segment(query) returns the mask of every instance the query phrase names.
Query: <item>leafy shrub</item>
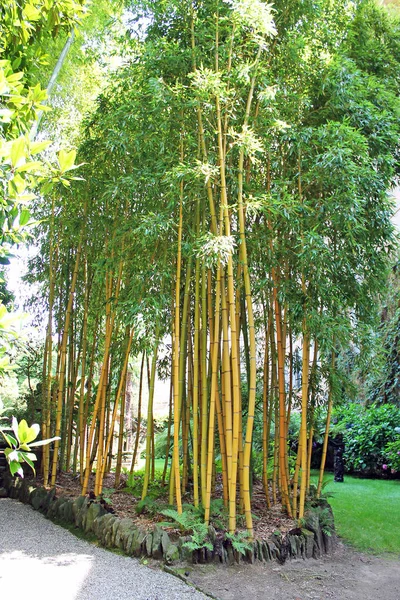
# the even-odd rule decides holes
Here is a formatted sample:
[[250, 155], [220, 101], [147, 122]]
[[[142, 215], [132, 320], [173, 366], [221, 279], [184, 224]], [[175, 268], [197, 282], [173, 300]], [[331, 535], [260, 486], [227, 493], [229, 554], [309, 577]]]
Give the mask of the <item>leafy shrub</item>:
[[400, 428], [395, 428], [399, 430], [396, 440], [387, 444], [385, 448], [385, 457], [387, 462], [382, 465], [382, 469], [386, 465], [388, 470], [389, 468], [392, 474], [400, 472]]
[[376, 475], [388, 471], [388, 466], [397, 470], [396, 453], [400, 449], [399, 445], [400, 417], [399, 409], [393, 405], [372, 405], [368, 409], [356, 404], [336, 408], [334, 418], [335, 424], [332, 429], [334, 433], [342, 433], [345, 445], [346, 470], [358, 472], [370, 475]]

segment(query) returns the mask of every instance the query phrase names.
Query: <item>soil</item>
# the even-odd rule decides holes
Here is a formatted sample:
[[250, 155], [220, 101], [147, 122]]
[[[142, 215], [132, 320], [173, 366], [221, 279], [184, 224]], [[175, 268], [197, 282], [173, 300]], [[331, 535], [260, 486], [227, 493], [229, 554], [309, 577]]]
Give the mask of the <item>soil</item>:
[[[153, 528], [156, 521], [166, 522], [166, 517], [160, 514], [147, 514], [145, 509], [142, 514], [137, 514], [135, 507], [140, 499], [133, 496], [131, 492], [127, 491], [125, 478], [121, 476], [121, 484], [117, 490], [114, 489], [114, 474], [109, 474], [104, 477], [103, 488], [103, 500], [105, 508], [120, 518], [129, 517], [139, 526], [147, 530]], [[268, 509], [266, 504], [264, 491], [261, 482], [254, 483], [252, 498], [252, 513], [254, 517], [254, 532], [256, 538], [265, 539], [278, 530], [283, 534], [297, 527], [297, 523], [292, 519], [286, 517], [282, 510], [281, 504], [277, 503]], [[68, 473], [60, 473], [57, 478], [56, 487], [57, 497], [66, 496], [70, 498], [75, 498], [81, 496], [81, 487], [79, 477]], [[160, 503], [165, 507], [168, 503], [168, 488], [165, 497], [159, 498]], [[219, 477], [217, 474], [216, 491], [222, 493], [222, 483], [218, 481]], [[183, 498], [183, 502], [192, 503], [192, 498], [188, 494]], [[238, 530], [245, 529], [245, 523], [238, 520]], [[89, 489], [93, 489], [94, 479], [92, 474]], [[42, 479], [38, 477], [35, 481], [38, 485], [42, 485]], [[213, 523], [218, 530], [218, 524]]]
[[338, 542], [334, 554], [318, 560], [311, 559], [306, 561], [300, 560], [287, 561], [283, 566], [275, 563], [231, 566], [197, 565], [186, 571], [188, 581], [205, 593], [219, 600], [241, 600], [245, 598], [258, 600], [400, 600], [400, 556], [378, 557], [359, 553]]

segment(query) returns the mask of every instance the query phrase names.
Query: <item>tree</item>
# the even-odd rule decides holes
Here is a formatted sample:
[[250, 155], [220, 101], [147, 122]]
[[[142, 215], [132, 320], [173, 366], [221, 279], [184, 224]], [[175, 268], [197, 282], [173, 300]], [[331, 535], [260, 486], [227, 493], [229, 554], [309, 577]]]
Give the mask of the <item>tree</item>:
[[[169, 361], [173, 450], [168, 499], [182, 511], [182, 495], [192, 482], [194, 504], [202, 504], [208, 523], [215, 479], [215, 456], [221, 455], [223, 499], [229, 513], [229, 532], [235, 532], [237, 511], [243, 512], [251, 536], [251, 462], [256, 418], [262, 420], [263, 478], [267, 504], [281, 499], [287, 514], [302, 518], [309, 479], [316, 411], [325, 404], [329, 415], [337, 393], [337, 354], [350, 345], [356, 325], [369, 322], [395, 243], [390, 219], [392, 207], [386, 192], [394, 181], [399, 129], [397, 28], [367, 1], [350, 8], [343, 2], [277, 3], [274, 10], [262, 1], [180, 3], [173, 1], [134, 3], [137, 18], [146, 17], [148, 24], [143, 43], [135, 42], [130, 59], [99, 98], [95, 112], [87, 119], [79, 154], [85, 181], [54, 197], [42, 256], [52, 257], [39, 266], [39, 275], [47, 281], [60, 339], [55, 390], [52, 396], [52, 367], [46, 363], [45, 419], [48, 431], [65, 432], [52, 464], [52, 485], [60, 466], [80, 470], [83, 494], [87, 493], [92, 465], [96, 461], [95, 495], [101, 494], [104, 474], [108, 471], [117, 415], [124, 410], [123, 392], [129, 355], [145, 349], [152, 358], [149, 381], [154, 381], [160, 343], [171, 338]], [[295, 470], [289, 469], [288, 432], [292, 410], [302, 414]], [[151, 402], [148, 423], [145, 496], [148, 490], [154, 452]], [[378, 39], [385, 40], [380, 53]]]

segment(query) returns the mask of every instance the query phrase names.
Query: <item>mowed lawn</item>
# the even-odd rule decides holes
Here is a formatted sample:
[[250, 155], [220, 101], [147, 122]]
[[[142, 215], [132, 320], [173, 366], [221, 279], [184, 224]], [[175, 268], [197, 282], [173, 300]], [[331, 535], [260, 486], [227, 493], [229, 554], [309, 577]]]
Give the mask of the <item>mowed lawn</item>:
[[390, 481], [354, 478], [346, 475], [343, 483], [334, 483], [333, 476], [328, 474], [326, 477], [327, 483], [322, 493], [332, 493], [328, 500], [333, 507], [336, 529], [340, 537], [359, 550], [377, 553], [400, 553], [400, 480]]

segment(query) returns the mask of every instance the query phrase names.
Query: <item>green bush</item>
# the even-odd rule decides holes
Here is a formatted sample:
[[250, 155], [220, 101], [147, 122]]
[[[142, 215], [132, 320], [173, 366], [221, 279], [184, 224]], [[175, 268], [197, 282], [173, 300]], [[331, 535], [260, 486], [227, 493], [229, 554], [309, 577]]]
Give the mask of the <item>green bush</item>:
[[385, 450], [385, 457], [387, 462], [381, 467], [384, 468], [386, 463], [387, 470], [389, 468], [392, 474], [400, 473], [400, 428], [395, 428], [399, 430], [397, 438], [394, 442], [390, 442], [386, 445]]
[[343, 435], [345, 449], [346, 471], [357, 472], [367, 475], [381, 475], [387, 473], [394, 473], [400, 470], [400, 457], [397, 453], [400, 449], [400, 413], [398, 408], [392, 404], [375, 405], [365, 408], [357, 404], [352, 404], [335, 409], [334, 418], [333, 433], [339, 433]]

